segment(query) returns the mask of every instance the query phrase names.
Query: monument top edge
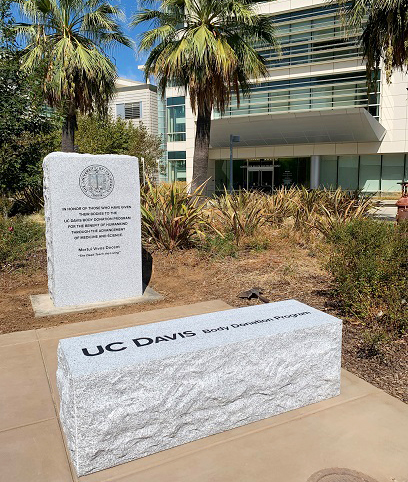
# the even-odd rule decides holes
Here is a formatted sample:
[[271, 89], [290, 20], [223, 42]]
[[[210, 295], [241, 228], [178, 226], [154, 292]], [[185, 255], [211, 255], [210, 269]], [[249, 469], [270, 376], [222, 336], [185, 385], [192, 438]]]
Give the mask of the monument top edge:
[[125, 154], [99, 154], [77, 153], [75, 152], [71, 153], [56, 151], [48, 154], [44, 159], [43, 164], [45, 164], [53, 159], [70, 159], [85, 160], [89, 159], [94, 161], [101, 160], [128, 159], [137, 160], [138, 158], [134, 156], [130, 156]]
[[343, 322], [339, 319], [293, 299], [283, 301], [192, 316], [87, 335], [60, 340], [59, 349], [64, 355], [73, 376], [85, 376], [92, 373], [102, 372], [131, 365], [136, 365], [180, 355], [257, 339], [306, 329], [321, 328], [325, 325], [331, 325], [337, 329]]

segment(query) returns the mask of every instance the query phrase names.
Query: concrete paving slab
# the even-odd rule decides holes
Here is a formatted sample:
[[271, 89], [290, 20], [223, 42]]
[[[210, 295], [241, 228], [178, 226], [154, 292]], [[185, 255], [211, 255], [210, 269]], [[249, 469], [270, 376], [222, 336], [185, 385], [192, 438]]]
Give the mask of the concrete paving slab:
[[74, 479], [69, 465], [58, 422], [54, 419], [29, 425], [12, 430], [0, 432], [0, 480], [6, 482], [72, 482]]
[[373, 218], [380, 220], [386, 221], [395, 222], [396, 220], [397, 209], [395, 205], [396, 201], [394, 201], [394, 205], [384, 205], [374, 208], [371, 212]]
[[146, 287], [142, 296], [133, 297], [131, 298], [111, 300], [102, 302], [92, 303], [80, 305], [75, 305], [60, 307], [55, 307], [49, 294], [30, 295], [31, 302], [35, 317], [43, 317], [78, 312], [84, 312], [99, 309], [134, 304], [147, 303], [161, 300], [164, 297], [158, 293], [151, 287]]
[[[408, 482], [408, 406], [348, 372], [343, 370], [341, 396], [328, 400], [168, 450], [78, 479], [70, 467], [56, 413], [59, 400], [55, 390], [56, 350], [59, 338], [152, 322], [230, 308], [220, 300], [181, 307], [174, 307], [101, 320], [97, 320], [35, 331], [37, 340], [26, 343], [20, 341], [31, 339], [31, 335], [10, 336], [0, 337], [0, 422], [0, 480], [7, 482], [230, 482], [306, 482], [315, 472], [334, 467], [341, 467], [361, 472], [380, 482]], [[55, 409], [50, 410], [51, 388], [53, 385]], [[9, 386], [13, 387], [8, 395], [3, 394]], [[20, 420], [22, 426], [14, 426], [15, 420]], [[46, 408], [45, 412], [40, 409], [43, 404]], [[49, 415], [49, 420], [40, 420]], [[7, 414], [11, 414], [10, 423]]]
[[49, 383], [45, 371], [40, 348], [37, 341], [28, 343], [4, 346], [0, 347], [0, 431], [21, 426], [55, 417], [55, 409], [49, 389]]
[[37, 336], [35, 330], [31, 330], [27, 331], [21, 331], [10, 333], [5, 334], [0, 336], [0, 347], [5, 346], [37, 341]]

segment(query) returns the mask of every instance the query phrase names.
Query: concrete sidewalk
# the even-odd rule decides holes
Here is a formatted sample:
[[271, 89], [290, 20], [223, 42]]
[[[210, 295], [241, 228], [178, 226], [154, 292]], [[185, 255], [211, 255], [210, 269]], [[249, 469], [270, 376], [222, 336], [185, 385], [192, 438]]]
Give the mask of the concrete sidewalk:
[[[347, 372], [343, 371], [341, 396], [206, 438], [78, 479], [70, 463], [57, 416], [59, 403], [55, 380], [56, 364], [56, 349], [60, 338], [114, 329], [230, 308], [220, 300], [207, 302], [61, 326], [52, 328], [0, 335], [0, 482], [164, 482], [306, 482], [311, 475], [323, 469], [339, 467], [360, 471], [380, 482], [408, 482], [408, 406]], [[322, 481], [349, 481], [358, 479], [325, 477]]]
[[396, 222], [397, 209], [396, 204], [397, 200], [385, 200], [383, 201], [378, 201], [375, 208], [374, 207], [371, 211], [372, 216], [376, 219], [387, 221]]

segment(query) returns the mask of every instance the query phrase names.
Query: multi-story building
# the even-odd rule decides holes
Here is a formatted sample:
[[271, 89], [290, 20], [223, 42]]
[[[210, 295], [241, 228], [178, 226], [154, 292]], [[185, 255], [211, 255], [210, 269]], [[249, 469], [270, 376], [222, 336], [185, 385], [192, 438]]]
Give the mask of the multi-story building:
[[[229, 160], [230, 135], [240, 136], [240, 142], [234, 144], [233, 187], [269, 189], [275, 187], [300, 184], [313, 188], [321, 186], [354, 190], [359, 189], [370, 192], [393, 192], [401, 190], [398, 183], [408, 176], [407, 76], [400, 73], [393, 74], [391, 85], [381, 73], [376, 82], [378, 88], [367, 89], [366, 72], [358, 43], [358, 34], [348, 34], [343, 26], [337, 6], [322, 0], [275, 0], [256, 4], [260, 13], [273, 16], [281, 47], [280, 53], [266, 45], [256, 45], [257, 49], [265, 57], [269, 71], [269, 77], [252, 84], [250, 95], [241, 99], [239, 109], [235, 98], [224, 115], [214, 112], [212, 121], [209, 172], [211, 191], [219, 191], [230, 183]], [[166, 155], [162, 162], [167, 167], [164, 179], [192, 181], [195, 121], [186, 92], [174, 87], [167, 89], [165, 102], [159, 102], [159, 131], [163, 136]]]
[[109, 106], [110, 112], [115, 118], [119, 117], [130, 121], [137, 125], [143, 123], [151, 134], [158, 134], [158, 117], [157, 94], [157, 87], [153, 85], [126, 79], [118, 78], [116, 82], [116, 94]]

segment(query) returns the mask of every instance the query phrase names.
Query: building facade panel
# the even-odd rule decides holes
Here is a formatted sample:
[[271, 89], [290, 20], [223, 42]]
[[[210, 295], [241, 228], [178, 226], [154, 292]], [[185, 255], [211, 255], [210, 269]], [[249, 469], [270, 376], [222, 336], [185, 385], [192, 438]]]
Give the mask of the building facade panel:
[[[234, 166], [232, 174], [234, 187], [269, 189], [300, 183], [312, 188], [317, 181], [319, 186], [389, 193], [400, 189], [398, 183], [407, 178], [408, 124], [407, 90], [408, 76], [398, 72], [393, 75], [391, 84], [387, 83], [385, 75], [381, 75], [368, 91], [365, 67], [358, 44], [358, 35], [348, 35], [343, 27], [336, 5], [320, 0], [277, 0], [255, 3], [259, 12], [273, 16], [281, 46], [281, 54], [266, 45], [255, 46], [266, 60], [270, 75], [260, 82], [254, 82], [249, 96], [241, 100], [239, 109], [235, 97], [223, 116], [214, 111], [213, 131], [209, 162], [210, 190], [219, 191], [221, 186], [230, 184], [228, 136], [235, 135], [236, 124], [228, 119], [240, 119], [250, 127], [251, 120], [265, 118], [262, 139], [243, 139], [233, 148]], [[185, 96], [185, 140], [168, 143], [168, 151], [186, 151], [185, 176], [188, 183], [192, 180], [195, 127], [195, 119], [186, 93], [181, 89], [170, 88], [165, 97]], [[302, 116], [312, 123], [311, 114], [337, 116], [339, 122], [332, 127], [323, 129], [321, 137], [299, 121]], [[369, 112], [369, 117], [351, 133], [347, 118], [356, 120], [360, 108]]]
[[157, 92], [156, 86], [135, 81], [119, 78], [116, 83], [116, 93], [109, 105], [109, 111], [114, 118], [121, 118], [128, 120], [136, 125], [143, 123], [150, 133], [158, 135], [158, 115]]

